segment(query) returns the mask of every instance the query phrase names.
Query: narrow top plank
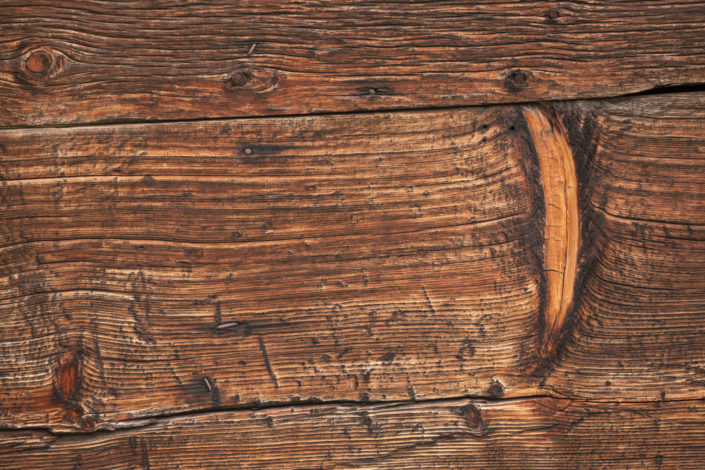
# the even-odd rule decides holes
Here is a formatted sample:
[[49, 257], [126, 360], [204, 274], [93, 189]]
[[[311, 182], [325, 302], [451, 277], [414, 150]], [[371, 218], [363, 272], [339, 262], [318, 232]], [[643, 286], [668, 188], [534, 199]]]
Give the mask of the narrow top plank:
[[17, 126], [141, 120], [164, 120], [273, 115], [480, 104], [613, 96], [661, 86], [705, 81], [705, 3], [658, 1], [618, 2], [450, 2], [340, 1], [205, 1], [192, 4], [138, 0], [114, 2], [90, 1], [39, 1], [27, 6], [6, 1], [0, 12], [0, 126]]

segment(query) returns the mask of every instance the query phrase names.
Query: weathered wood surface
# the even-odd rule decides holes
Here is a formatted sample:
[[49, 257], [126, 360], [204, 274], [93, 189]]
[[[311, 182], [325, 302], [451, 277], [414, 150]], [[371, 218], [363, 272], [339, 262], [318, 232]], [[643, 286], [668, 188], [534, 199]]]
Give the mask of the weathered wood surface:
[[705, 82], [705, 2], [641, 1], [631, 2], [459, 1], [440, 2], [356, 1], [332, 2], [282, 0], [181, 2], [129, 1], [48, 1], [0, 2], [0, 126], [36, 125], [123, 120], [185, 119], [499, 103], [612, 96], [663, 86]]
[[635, 400], [705, 398], [705, 93], [685, 93], [660, 95], [593, 103], [587, 102], [567, 103], [557, 106], [557, 111], [567, 129], [579, 176], [582, 225], [582, 253], [575, 307], [557, 361], [557, 369], [545, 384], [561, 394], [611, 401], [618, 396]]
[[705, 404], [701, 401], [681, 401], [658, 403], [599, 404], [548, 398], [497, 401], [459, 400], [412, 404], [356, 405], [322, 405], [306, 407], [287, 407], [255, 411], [230, 411], [160, 419], [145, 423], [141, 428], [89, 435], [55, 436], [44, 431], [7, 431], [0, 433], [0, 464], [3, 468], [24, 469], [50, 468], [59, 469], [177, 468], [184, 469], [213, 468], [323, 468], [481, 468], [506, 469], [547, 468], [556, 469], [579, 468], [700, 469], [705, 458]]
[[532, 375], [541, 345], [542, 225], [538, 168], [521, 108], [502, 107], [453, 111], [55, 129], [0, 131], [2, 154], [2, 328], [0, 340], [0, 423], [4, 426], [44, 426], [54, 429], [101, 429], [128, 418], [228, 406], [331, 400], [381, 401], [452, 397], [461, 395], [510, 396], [533, 389], [540, 380]]
[[[703, 405], [705, 374], [705, 93], [686, 93], [605, 100], [447, 110], [0, 131], [0, 468], [153, 468], [250, 467], [525, 468], [702, 468], [705, 458]], [[222, 5], [206, 30], [177, 36], [167, 30], [203, 21], [186, 5], [164, 18], [98, 2], [72, 12], [54, 2], [41, 8], [37, 5], [0, 9], [4, 34], [0, 52], [2, 124], [23, 125], [110, 119], [167, 119], [513, 101], [610, 94], [701, 79], [703, 35], [694, 34], [705, 10], [697, 3], [568, 4], [523, 3], [442, 7], [424, 4], [316, 6], [325, 23], [286, 30], [314, 8], [309, 4], [249, 5], [247, 19], [234, 6]], [[569, 37], [593, 41], [587, 50], [574, 45], [560, 59], [541, 56]], [[413, 39], [397, 23], [413, 19], [429, 28]], [[386, 23], [360, 28], [361, 13], [386, 15]], [[360, 78], [353, 65], [365, 59], [378, 74]], [[207, 60], [186, 63], [199, 43]], [[141, 35], [116, 29], [130, 21], [143, 30]], [[620, 10], [641, 13], [621, 23]], [[449, 10], [459, 19], [447, 32]], [[518, 87], [516, 71], [529, 72]], [[129, 81], [135, 92], [118, 93]], [[497, 68], [485, 67], [492, 52]], [[502, 20], [507, 31], [491, 32]]]
[[0, 131], [2, 158], [2, 328], [0, 332], [0, 424], [7, 428], [45, 427], [55, 431], [113, 429], [125, 420], [186, 411], [339, 400], [358, 401], [422, 400], [473, 395], [500, 398], [546, 395], [610, 402], [704, 397], [705, 339], [705, 169], [703, 125], [705, 94], [689, 93], [596, 102], [563, 103], [552, 108], [514, 106], [446, 111], [48, 129]]

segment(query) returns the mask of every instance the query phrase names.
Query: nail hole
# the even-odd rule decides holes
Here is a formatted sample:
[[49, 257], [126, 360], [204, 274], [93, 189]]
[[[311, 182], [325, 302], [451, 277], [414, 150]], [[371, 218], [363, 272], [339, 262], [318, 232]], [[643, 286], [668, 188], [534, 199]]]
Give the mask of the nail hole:
[[561, 16], [560, 11], [556, 9], [553, 9], [546, 12], [546, 17], [552, 20], [555, 20]]
[[373, 87], [368, 85], [356, 89], [356, 96], [362, 96], [376, 98], [384, 96], [392, 95], [393, 93], [392, 89], [383, 86], [377, 87]]
[[512, 70], [506, 77], [505, 82], [505, 86], [511, 91], [519, 91], [527, 87], [530, 77], [531, 73], [521, 70]]

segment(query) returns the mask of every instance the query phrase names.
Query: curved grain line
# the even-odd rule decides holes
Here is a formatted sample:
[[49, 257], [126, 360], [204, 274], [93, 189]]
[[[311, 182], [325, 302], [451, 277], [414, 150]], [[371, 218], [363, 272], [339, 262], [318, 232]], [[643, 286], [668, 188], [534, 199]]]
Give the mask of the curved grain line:
[[544, 193], [545, 207], [544, 256], [544, 269], [547, 286], [547, 300], [544, 315], [547, 347], [555, 340], [558, 333], [563, 325], [572, 302], [574, 286], [577, 270], [577, 261], [579, 246], [579, 220], [576, 170], [571, 150], [566, 139], [566, 133], [560, 122], [552, 118], [544, 111], [536, 107], [525, 107], [523, 111], [531, 133], [538, 156]]

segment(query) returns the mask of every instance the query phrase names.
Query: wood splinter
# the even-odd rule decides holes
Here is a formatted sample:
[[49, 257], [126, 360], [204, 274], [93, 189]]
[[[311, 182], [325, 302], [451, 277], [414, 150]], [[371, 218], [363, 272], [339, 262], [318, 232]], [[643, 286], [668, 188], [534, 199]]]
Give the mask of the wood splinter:
[[542, 354], [550, 356], [555, 350], [560, 334], [572, 304], [580, 239], [579, 234], [578, 189], [575, 165], [563, 126], [543, 110], [536, 107], [525, 107], [523, 111], [531, 133], [539, 161], [545, 204], [544, 253], [544, 274], [546, 282], [546, 303], [543, 316], [545, 328]]

